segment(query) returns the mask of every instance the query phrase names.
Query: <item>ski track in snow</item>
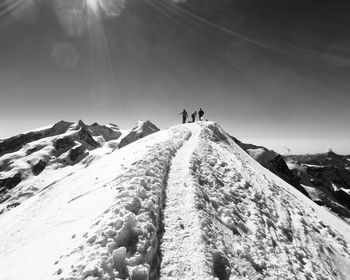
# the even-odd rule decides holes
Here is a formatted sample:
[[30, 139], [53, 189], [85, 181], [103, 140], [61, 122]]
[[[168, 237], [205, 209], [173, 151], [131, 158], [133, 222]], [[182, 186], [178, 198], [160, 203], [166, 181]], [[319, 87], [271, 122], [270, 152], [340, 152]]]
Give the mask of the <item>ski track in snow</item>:
[[186, 125], [192, 127], [192, 134], [190, 138], [177, 153], [172, 162], [169, 174], [166, 191], [166, 203], [164, 211], [164, 222], [165, 232], [163, 236], [161, 248], [162, 257], [161, 268], [161, 279], [203, 279], [207, 279], [207, 276], [210, 272], [205, 264], [204, 253], [204, 246], [202, 242], [199, 218], [195, 206], [195, 190], [190, 172], [190, 160], [193, 152], [198, 144], [198, 138], [201, 128], [197, 125]]

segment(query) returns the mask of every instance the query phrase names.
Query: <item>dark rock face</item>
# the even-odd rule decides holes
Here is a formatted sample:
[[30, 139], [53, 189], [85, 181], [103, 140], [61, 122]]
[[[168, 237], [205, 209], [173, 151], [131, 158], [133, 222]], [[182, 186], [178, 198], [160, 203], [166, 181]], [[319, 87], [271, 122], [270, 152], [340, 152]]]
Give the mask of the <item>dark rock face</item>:
[[39, 160], [39, 162], [32, 167], [32, 173], [36, 176], [40, 174], [45, 168], [47, 164], [45, 161], [41, 160]]
[[81, 159], [87, 156], [88, 154], [88, 153], [85, 147], [81, 145], [81, 146], [71, 149], [69, 153], [69, 158], [72, 162], [76, 162], [79, 159]]
[[5, 196], [7, 191], [12, 189], [20, 183], [22, 179], [20, 173], [16, 173], [14, 176], [8, 178], [2, 179], [0, 179], [0, 203], [6, 200], [7, 199]]
[[0, 144], [0, 156], [6, 153], [9, 153], [14, 152], [20, 149], [24, 145], [32, 141], [38, 140], [39, 139], [43, 136], [39, 133], [34, 133], [30, 132], [32, 133], [23, 134], [16, 136], [3, 140]]
[[87, 144], [89, 149], [94, 149], [99, 147], [100, 145], [93, 139], [92, 134], [93, 133], [88, 127], [82, 120], [79, 120], [78, 124], [73, 127], [72, 131], [77, 131], [77, 133], [72, 136], [73, 138], [83, 144]]
[[343, 190], [342, 189], [338, 189], [340, 190], [334, 191], [333, 196], [334, 194], [335, 199], [345, 206], [347, 206], [350, 210], [350, 195]]
[[[126, 146], [132, 142], [129, 141], [133, 138], [129, 137], [124, 137], [120, 142], [118, 147], [121, 148], [125, 147]], [[133, 141], [135, 141], [141, 138], [140, 136], [139, 138], [137, 138]]]
[[304, 194], [305, 196], [309, 197], [308, 193], [306, 191], [300, 184], [300, 178], [293, 172], [289, 169], [286, 163], [281, 155], [278, 155], [272, 160], [268, 162], [271, 163], [271, 167], [265, 166], [267, 168], [275, 174]]
[[40, 150], [39, 147], [35, 147], [28, 149], [26, 152], [27, 155], [29, 155], [36, 152]]
[[[340, 169], [336, 167], [328, 166], [307, 166], [307, 172], [311, 179], [312, 177], [312, 183], [314, 187], [321, 191], [327, 196], [333, 196], [334, 200], [345, 207], [348, 211], [346, 215], [343, 213], [342, 216], [350, 217], [350, 195], [343, 190], [350, 190], [350, 172], [344, 169]], [[326, 206], [332, 208], [336, 207], [333, 205], [329, 205], [326, 202]], [[347, 211], [342, 211], [343, 212]]]
[[100, 146], [98, 142], [95, 141], [89, 132], [87, 128], [82, 127], [78, 133], [80, 140], [81, 140], [85, 142], [89, 145], [94, 149], [94, 148], [98, 148]]
[[328, 166], [308, 166], [307, 168], [307, 172], [309, 176], [313, 179], [314, 184], [318, 185], [322, 185], [326, 184], [328, 185], [330, 190], [333, 190], [332, 184], [333, 184], [338, 188], [350, 189], [350, 173], [349, 171], [344, 169], [340, 169], [336, 167]]
[[63, 152], [68, 150], [74, 146], [75, 146], [75, 142], [69, 137], [62, 137], [64, 138], [60, 138], [54, 141], [54, 146], [57, 151], [62, 153]]

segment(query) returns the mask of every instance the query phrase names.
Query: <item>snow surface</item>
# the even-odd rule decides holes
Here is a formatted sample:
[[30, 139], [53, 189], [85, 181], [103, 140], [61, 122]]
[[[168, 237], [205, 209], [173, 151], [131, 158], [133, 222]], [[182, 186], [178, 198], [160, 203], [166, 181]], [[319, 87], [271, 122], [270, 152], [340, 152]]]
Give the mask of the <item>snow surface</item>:
[[237, 145], [217, 124], [210, 122], [200, 122], [177, 126], [151, 134], [120, 149], [99, 148], [90, 152], [89, 156], [76, 165], [57, 169], [44, 170], [33, 186], [31, 179], [24, 182], [26, 188], [34, 187], [38, 190], [20, 205], [0, 215], [0, 280], [42, 280], [55, 279], [59, 280], [174, 279], [314, 279], [350, 279], [350, 226], [310, 200], [294, 188], [260, 165]]

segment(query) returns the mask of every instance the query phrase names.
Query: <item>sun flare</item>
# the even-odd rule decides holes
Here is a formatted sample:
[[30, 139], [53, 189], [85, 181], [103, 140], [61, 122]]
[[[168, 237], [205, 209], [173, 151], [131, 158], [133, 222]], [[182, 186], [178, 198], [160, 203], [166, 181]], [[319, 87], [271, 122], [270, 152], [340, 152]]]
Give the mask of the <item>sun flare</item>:
[[98, 6], [98, 0], [86, 0], [87, 6], [93, 10], [95, 12], [97, 12]]

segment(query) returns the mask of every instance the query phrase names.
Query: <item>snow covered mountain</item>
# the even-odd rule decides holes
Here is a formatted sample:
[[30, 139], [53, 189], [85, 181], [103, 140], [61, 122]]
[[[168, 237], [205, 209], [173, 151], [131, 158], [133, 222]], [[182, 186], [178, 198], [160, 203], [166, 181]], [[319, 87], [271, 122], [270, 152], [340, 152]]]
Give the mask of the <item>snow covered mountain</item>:
[[122, 130], [114, 124], [100, 125], [96, 123], [88, 126], [81, 120], [77, 123], [61, 121], [52, 126], [45, 128], [32, 131], [7, 139], [0, 141], [0, 213], [17, 206], [25, 199], [35, 194], [40, 189], [36, 186], [43, 176], [38, 175], [46, 169], [53, 170], [62, 168], [68, 165], [74, 165], [80, 162], [84, 159], [88, 162], [95, 157], [101, 156], [159, 130], [158, 128], [148, 121], [144, 122], [140, 120], [131, 130]]
[[[19, 205], [7, 208], [0, 216], [0, 280], [21, 279], [31, 280], [52, 279], [66, 280], [167, 279], [308, 279], [350, 279], [350, 226], [321, 206], [317, 205], [299, 191], [262, 166], [250, 156], [216, 123], [204, 122], [180, 125], [159, 132], [150, 122], [140, 123], [133, 129], [125, 132], [113, 125], [91, 127], [81, 123], [62, 125], [64, 129], [48, 129], [1, 141], [1, 175], [4, 181], [11, 174], [20, 174], [21, 182], [4, 192], [7, 198], [1, 204], [18, 201]], [[41, 158], [46, 164], [41, 172], [33, 172], [32, 168]], [[71, 159], [71, 150], [83, 147], [76, 160]], [[31, 148], [36, 152], [28, 153]]]

